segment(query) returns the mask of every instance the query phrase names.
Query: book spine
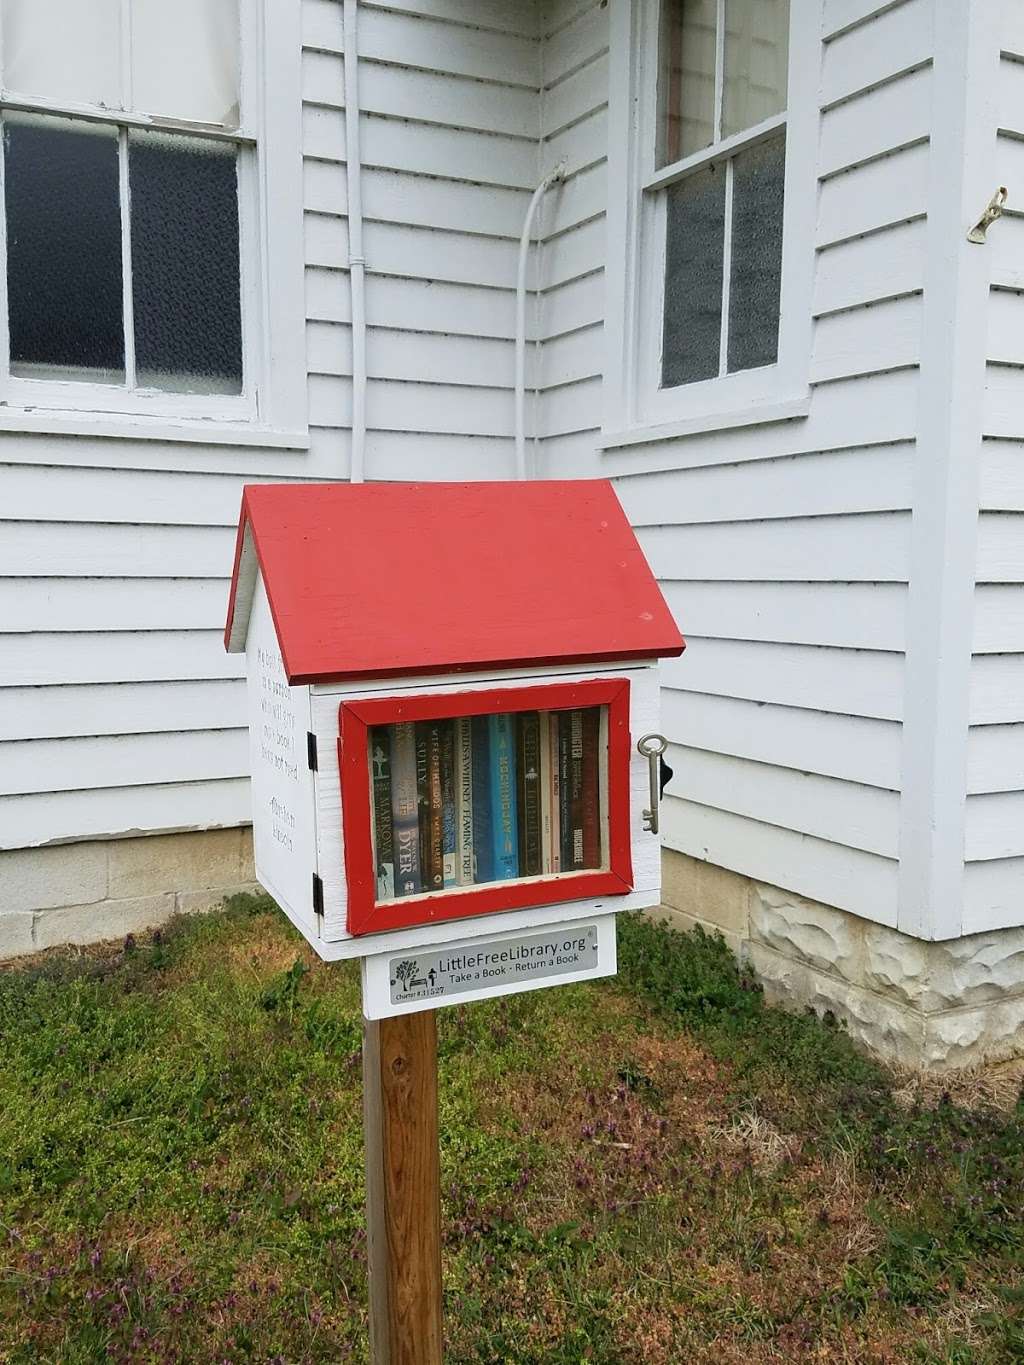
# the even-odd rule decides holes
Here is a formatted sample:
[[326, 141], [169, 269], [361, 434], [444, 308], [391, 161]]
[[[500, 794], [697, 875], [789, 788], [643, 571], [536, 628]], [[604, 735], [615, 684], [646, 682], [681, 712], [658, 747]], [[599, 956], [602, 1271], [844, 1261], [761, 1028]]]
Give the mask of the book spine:
[[473, 766], [472, 725], [470, 717], [463, 717], [455, 721], [455, 750], [457, 813], [457, 881], [459, 885], [472, 885], [474, 880], [473, 837], [474, 826], [473, 813]]
[[398, 723], [391, 728], [390, 757], [391, 771], [393, 843], [395, 862], [395, 897], [419, 894], [420, 890], [419, 833], [415, 726], [411, 723]]
[[512, 718], [507, 714], [488, 716], [490, 741], [493, 871], [494, 880], [514, 879], [519, 875], [518, 858], [518, 823], [517, 819], [515, 747]]
[[572, 870], [571, 773], [571, 712], [559, 712], [558, 717], [559, 825], [561, 870], [565, 872]]
[[568, 846], [570, 860], [569, 865], [574, 871], [584, 867], [583, 798], [583, 711], [575, 708], [570, 714], [570, 791], [569, 804], [571, 831]]
[[541, 829], [540, 742], [540, 717], [537, 711], [523, 713], [517, 717], [517, 771], [519, 876], [539, 876], [542, 871]]
[[424, 883], [428, 890], [440, 890], [444, 887], [442, 753], [441, 722], [430, 722], [427, 727], [427, 792], [429, 808], [429, 829], [426, 872]]
[[540, 766], [540, 814], [541, 868], [542, 874], [550, 874], [553, 870], [552, 775], [550, 724], [551, 718], [548, 713], [540, 713], [539, 718], [538, 735]]
[[490, 770], [490, 746], [488, 720], [486, 716], [472, 718], [473, 843], [475, 883], [485, 883], [494, 880], [491, 835]]
[[561, 785], [560, 714], [555, 712], [548, 715], [549, 729], [548, 744], [551, 772], [551, 872], [557, 874], [562, 870], [561, 848], [562, 814]]
[[599, 754], [601, 719], [600, 708], [592, 707], [582, 711], [582, 802], [583, 868], [596, 868], [602, 865], [599, 782]]
[[429, 761], [429, 741], [428, 726], [423, 723], [414, 723], [417, 800], [418, 844], [420, 875], [423, 890], [429, 890], [430, 824]]
[[372, 801], [377, 901], [391, 900], [395, 894], [392, 802], [389, 737], [386, 727], [374, 727], [370, 733], [370, 755], [372, 779]]
[[455, 756], [455, 730], [453, 721], [442, 721], [440, 725], [441, 760], [442, 842], [443, 864], [443, 884], [445, 888], [458, 885], [457, 864], [457, 810]]

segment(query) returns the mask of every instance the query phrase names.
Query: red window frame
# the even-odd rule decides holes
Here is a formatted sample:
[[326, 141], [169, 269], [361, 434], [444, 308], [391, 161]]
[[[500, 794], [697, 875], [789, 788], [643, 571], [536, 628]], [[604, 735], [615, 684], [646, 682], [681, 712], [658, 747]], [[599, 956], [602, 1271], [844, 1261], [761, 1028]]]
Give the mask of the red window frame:
[[[607, 895], [625, 894], [633, 890], [630, 826], [630, 766], [629, 680], [616, 678], [556, 684], [545, 684], [342, 702], [339, 709], [339, 759], [345, 868], [348, 894], [347, 927], [350, 934], [357, 935]], [[368, 734], [370, 726], [531, 710], [557, 711], [599, 705], [608, 707], [608, 868], [425, 893], [377, 905], [371, 813]]]

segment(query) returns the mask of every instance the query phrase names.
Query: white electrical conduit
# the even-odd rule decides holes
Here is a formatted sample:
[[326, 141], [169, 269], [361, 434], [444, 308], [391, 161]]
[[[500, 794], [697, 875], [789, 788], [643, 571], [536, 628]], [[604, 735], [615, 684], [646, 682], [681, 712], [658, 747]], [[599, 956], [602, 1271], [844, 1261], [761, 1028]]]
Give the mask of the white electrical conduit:
[[526, 275], [535, 214], [543, 195], [550, 186], [565, 179], [565, 166], [563, 162], [546, 176], [535, 189], [529, 204], [523, 226], [519, 249], [517, 280], [515, 337], [515, 442], [516, 476], [519, 481], [528, 478], [526, 452], [525, 419], [526, 319]]
[[358, 71], [358, 0], [344, 0], [343, 24], [349, 254], [351, 303], [352, 396], [350, 479], [352, 483], [362, 483], [364, 476], [366, 421], [366, 351], [365, 262], [363, 252], [363, 223], [361, 185], [360, 110]]

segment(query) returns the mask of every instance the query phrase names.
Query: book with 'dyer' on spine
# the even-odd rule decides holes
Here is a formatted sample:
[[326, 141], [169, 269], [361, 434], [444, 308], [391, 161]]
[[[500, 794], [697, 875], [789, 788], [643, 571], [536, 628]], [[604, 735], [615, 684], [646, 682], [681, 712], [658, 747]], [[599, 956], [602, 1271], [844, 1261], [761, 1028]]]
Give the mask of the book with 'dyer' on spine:
[[394, 893], [396, 897], [419, 894], [421, 890], [420, 874], [418, 801], [415, 726], [411, 723], [398, 723], [392, 727], [390, 743], [393, 844], [395, 867], [395, 880]]

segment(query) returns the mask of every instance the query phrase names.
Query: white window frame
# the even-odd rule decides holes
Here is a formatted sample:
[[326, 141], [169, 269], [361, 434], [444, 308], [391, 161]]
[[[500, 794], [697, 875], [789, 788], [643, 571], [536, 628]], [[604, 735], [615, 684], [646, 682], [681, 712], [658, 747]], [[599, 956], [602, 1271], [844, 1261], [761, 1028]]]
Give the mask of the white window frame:
[[[238, 130], [174, 117], [153, 117], [129, 111], [48, 99], [0, 88], [0, 111], [74, 117], [118, 130], [122, 210], [127, 202], [127, 141], [130, 129], [144, 129], [228, 143], [237, 148], [243, 384], [241, 394], [204, 394], [133, 388], [134, 352], [131, 319], [131, 241], [129, 216], [122, 211], [122, 302], [125, 330], [126, 385], [15, 376], [10, 373], [6, 227], [2, 155], [0, 159], [0, 430], [21, 430], [161, 436], [247, 443], [276, 435], [275, 444], [302, 446], [308, 442], [305, 358], [304, 260], [302, 210], [300, 0], [238, 0], [241, 23], [239, 63], [240, 113]], [[128, 89], [131, 57], [129, 42], [121, 42], [122, 88]], [[122, 34], [127, 32], [131, 0], [121, 0]]]
[[[602, 445], [608, 448], [652, 438], [806, 414], [809, 407], [809, 372], [813, 277], [821, 17], [821, 0], [791, 0], [787, 111], [717, 143], [713, 153], [707, 148], [660, 169], [656, 164], [661, 0], [612, 0], [609, 185], [608, 292]], [[786, 127], [785, 194], [778, 358], [775, 364], [661, 389], [666, 189], [697, 169], [765, 140]]]

